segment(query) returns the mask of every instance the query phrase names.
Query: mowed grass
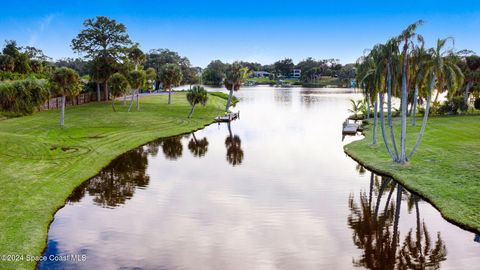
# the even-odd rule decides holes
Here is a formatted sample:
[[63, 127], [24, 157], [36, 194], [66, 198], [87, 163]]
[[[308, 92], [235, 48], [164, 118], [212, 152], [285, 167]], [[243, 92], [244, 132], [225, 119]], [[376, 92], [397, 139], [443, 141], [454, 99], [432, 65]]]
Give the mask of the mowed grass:
[[[424, 136], [417, 151], [406, 166], [398, 165], [392, 162], [386, 150], [382, 137], [380, 128], [378, 128], [377, 146], [372, 145], [372, 130], [367, 130], [365, 139], [351, 143], [345, 146], [346, 153], [373, 170], [393, 177], [411, 190], [415, 191], [435, 205], [440, 211], [444, 217], [453, 222], [480, 233], [480, 116], [451, 116], [449, 117], [433, 117], [429, 119]], [[407, 145], [409, 150], [413, 145], [420, 127], [421, 119], [417, 119], [417, 127], [413, 128], [409, 124]], [[398, 129], [398, 120], [395, 125]]]
[[[56, 210], [64, 205], [66, 199], [76, 186], [95, 175], [113, 159], [126, 151], [161, 137], [184, 133], [201, 128], [212, 122], [215, 116], [223, 114], [225, 99], [210, 95], [207, 107], [197, 106], [192, 118], [187, 118], [190, 107], [186, 100], [185, 93], [177, 93], [172, 96], [173, 104], [167, 106], [167, 95], [141, 97], [141, 110], [137, 112], [134, 105], [131, 112], [127, 113], [121, 101], [116, 103], [118, 113], [113, 112], [109, 103], [93, 103], [75, 107], [67, 107], [65, 128], [59, 128], [59, 110], [54, 110], [36, 113], [34, 115], [0, 121], [0, 255], [12, 254], [27, 255], [41, 255], [46, 242], [48, 227]], [[36, 262], [8, 262], [0, 260], [0, 269], [33, 269]]]

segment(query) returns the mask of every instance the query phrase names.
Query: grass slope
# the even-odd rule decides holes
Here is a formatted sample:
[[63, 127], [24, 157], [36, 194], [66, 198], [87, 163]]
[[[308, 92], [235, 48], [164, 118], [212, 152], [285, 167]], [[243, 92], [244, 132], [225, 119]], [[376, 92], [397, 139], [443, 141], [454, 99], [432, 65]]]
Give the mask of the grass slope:
[[[167, 96], [149, 96], [141, 98], [141, 111], [137, 112], [134, 105], [132, 112], [127, 113], [121, 102], [117, 102], [117, 110], [122, 112], [113, 112], [109, 103], [93, 103], [66, 109], [66, 128], [59, 129], [59, 110], [54, 110], [37, 113], [31, 116], [9, 119], [0, 121], [0, 162], [2, 166], [0, 173], [0, 254], [40, 255], [45, 245], [48, 227], [57, 209], [62, 207], [67, 197], [76, 186], [95, 175], [113, 159], [124, 152], [158, 138], [187, 132], [201, 128], [210, 123], [215, 116], [223, 114], [225, 100], [211, 95], [206, 107], [198, 106], [191, 119], [186, 118], [190, 109], [183, 92], [172, 95], [173, 104], [167, 105]], [[0, 269], [34, 269], [35, 262], [8, 262], [0, 260]]]
[[[444, 217], [453, 222], [474, 231], [480, 232], [480, 139], [480, 116], [452, 116], [430, 118], [423, 138], [417, 151], [413, 156], [411, 161], [405, 166], [394, 164], [391, 160], [385, 148], [380, 128], [378, 128], [377, 145], [372, 145], [372, 130], [367, 130], [365, 139], [351, 143], [345, 146], [345, 152], [374, 171], [394, 177], [408, 188], [416, 192], [434, 204], [440, 211]], [[419, 129], [421, 119], [417, 119], [417, 127], [408, 126], [407, 141], [408, 150], [412, 147]], [[398, 134], [399, 129], [397, 121], [396, 125]]]

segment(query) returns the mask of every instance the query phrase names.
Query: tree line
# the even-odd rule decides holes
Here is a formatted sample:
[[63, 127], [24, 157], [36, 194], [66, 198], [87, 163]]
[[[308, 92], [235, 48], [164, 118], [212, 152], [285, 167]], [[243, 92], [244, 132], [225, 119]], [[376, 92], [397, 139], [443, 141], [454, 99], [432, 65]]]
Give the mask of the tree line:
[[[309, 57], [295, 64], [292, 59], [288, 58], [276, 61], [272, 64], [264, 65], [255, 62], [237, 61], [241, 66], [247, 68], [250, 73], [257, 71], [265, 71], [270, 73], [269, 79], [276, 80], [289, 77], [294, 69], [301, 69], [301, 74], [299, 81], [303, 83], [308, 83], [319, 79], [323, 77], [335, 77], [344, 82], [349, 82], [350, 80], [355, 78], [355, 64], [348, 64], [344, 65], [340, 64], [338, 59], [323, 59], [317, 60], [311, 57]], [[212, 85], [222, 85], [228, 65], [220, 60], [212, 60], [202, 72], [202, 80], [203, 84]]]

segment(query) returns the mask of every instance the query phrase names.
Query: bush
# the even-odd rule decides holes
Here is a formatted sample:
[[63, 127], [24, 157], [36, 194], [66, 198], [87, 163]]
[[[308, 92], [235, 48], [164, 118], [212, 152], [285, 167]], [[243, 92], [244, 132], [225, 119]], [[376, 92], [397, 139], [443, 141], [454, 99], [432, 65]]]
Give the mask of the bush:
[[475, 99], [474, 104], [474, 108], [478, 110], [480, 110], [480, 98], [478, 97], [476, 98]]
[[460, 112], [466, 112], [468, 109], [468, 105], [464, 102], [464, 98], [461, 96], [456, 96], [445, 102], [438, 108], [438, 114], [442, 115], [449, 114], [457, 114]]
[[3, 83], [0, 84], [0, 110], [11, 113], [24, 115], [34, 113], [32, 112], [46, 101], [47, 101], [50, 95], [47, 85], [43, 80], [28, 79], [28, 80], [19, 81]]

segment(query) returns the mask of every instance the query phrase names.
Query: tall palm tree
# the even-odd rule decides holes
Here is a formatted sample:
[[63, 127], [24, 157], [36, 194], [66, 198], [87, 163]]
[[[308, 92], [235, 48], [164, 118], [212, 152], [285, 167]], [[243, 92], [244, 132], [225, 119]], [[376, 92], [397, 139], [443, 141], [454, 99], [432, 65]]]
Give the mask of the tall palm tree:
[[416, 29], [419, 25], [423, 24], [423, 21], [417, 21], [406, 28], [398, 38], [403, 41], [402, 57], [401, 90], [401, 110], [400, 112], [401, 120], [400, 150], [399, 163], [403, 164], [407, 161], [406, 150], [407, 115], [408, 107], [408, 82], [407, 78], [408, 72], [408, 65], [409, 49], [411, 44], [412, 44], [411, 40], [416, 34]]
[[176, 64], [166, 64], [161, 67], [160, 72], [160, 80], [162, 84], [164, 89], [168, 91], [168, 104], [171, 104], [171, 95], [172, 87], [179, 84], [182, 81], [183, 77], [180, 67]]
[[245, 80], [247, 78], [248, 70], [247, 68], [243, 68], [240, 63], [236, 62], [232, 63], [234, 64], [229, 65], [226, 71], [226, 76], [224, 80], [224, 84], [227, 89], [229, 90], [229, 94], [227, 102], [225, 111], [228, 112], [228, 110], [231, 104], [231, 100], [233, 95], [233, 91], [237, 91], [240, 89], [241, 85]]
[[208, 151], [208, 147], [209, 143], [206, 137], [205, 137], [201, 139], [200, 140], [196, 138], [195, 134], [192, 131], [192, 138], [189, 142], [188, 144], [188, 148], [192, 154], [196, 157], [203, 157], [206, 153]]
[[65, 110], [66, 96], [74, 97], [78, 95], [81, 91], [80, 77], [76, 71], [69, 68], [64, 67], [60, 68], [57, 68], [53, 74], [50, 79], [50, 84], [52, 88], [57, 94], [61, 95], [62, 99], [60, 119], [60, 126], [64, 128]]
[[429, 113], [432, 93], [434, 88], [437, 88], [437, 93], [447, 91], [452, 94], [459, 89], [463, 82], [464, 77], [463, 74], [452, 56], [452, 52], [444, 49], [446, 44], [450, 38], [438, 39], [435, 48], [428, 51], [430, 55], [428, 61], [425, 61], [423, 78], [424, 80], [429, 79], [429, 84], [428, 93], [426, 99], [426, 106], [421, 128], [415, 144], [406, 158], [409, 160], [413, 155], [418, 147], [425, 130]]

